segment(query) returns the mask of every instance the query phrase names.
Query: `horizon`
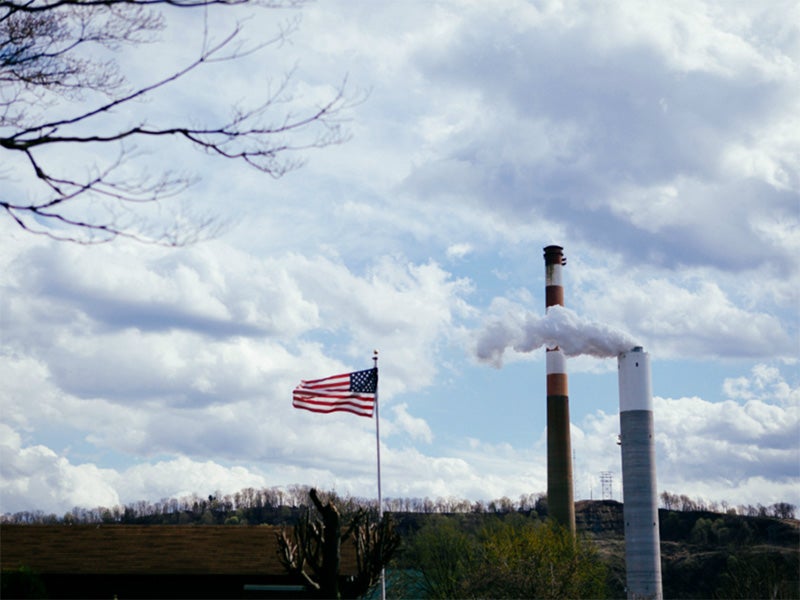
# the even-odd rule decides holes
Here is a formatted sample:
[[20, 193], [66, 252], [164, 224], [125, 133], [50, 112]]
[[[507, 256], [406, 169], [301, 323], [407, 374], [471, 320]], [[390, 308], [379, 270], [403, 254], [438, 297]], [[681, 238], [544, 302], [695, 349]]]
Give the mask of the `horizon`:
[[[302, 484], [291, 484], [287, 486], [275, 486], [268, 488], [246, 488], [227, 494], [216, 493], [204, 498], [196, 493], [153, 501], [141, 499], [124, 505], [108, 506], [76, 506], [61, 515], [39, 511], [22, 511], [14, 513], [0, 513], [0, 524], [38, 524], [41, 518], [46, 525], [54, 518], [58, 521], [82, 524], [107, 523], [112, 524], [174, 514], [196, 510], [197, 503], [205, 512], [218, 502], [223, 514], [235, 513], [257, 507], [256, 499], [267, 502], [266, 507], [299, 509], [313, 507], [306, 496], [313, 487]], [[505, 514], [513, 512], [540, 512], [539, 504], [544, 499], [546, 512], [547, 492], [524, 494], [518, 499], [506, 497], [472, 501], [454, 496], [430, 498], [413, 497], [383, 498], [384, 513], [443, 514]], [[658, 494], [658, 510], [681, 512], [698, 512], [756, 518], [796, 519], [797, 506], [786, 502], [732, 505], [726, 501], [697, 498], [664, 490]], [[333, 490], [318, 490], [325, 501], [335, 502], [340, 508], [366, 507], [377, 510], [377, 497], [340, 496]], [[580, 503], [610, 502], [623, 506], [623, 500], [614, 497], [612, 492], [612, 497], [578, 499], [574, 501], [576, 508]], [[252, 524], [238, 521], [234, 525]]]

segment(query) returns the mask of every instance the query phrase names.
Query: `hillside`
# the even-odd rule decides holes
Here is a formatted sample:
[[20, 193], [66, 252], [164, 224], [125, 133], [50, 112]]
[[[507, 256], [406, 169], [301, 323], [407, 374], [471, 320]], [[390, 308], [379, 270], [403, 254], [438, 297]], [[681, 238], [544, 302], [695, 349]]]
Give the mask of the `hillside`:
[[[660, 519], [663, 587], [665, 598], [707, 599], [712, 598], [800, 598], [800, 520], [769, 517], [756, 517], [700, 511], [671, 511], [660, 509]], [[596, 545], [609, 571], [607, 583], [610, 598], [625, 598], [625, 575], [623, 505], [616, 501], [581, 501], [576, 504], [576, 523], [578, 532]], [[442, 516], [428, 513], [396, 513], [395, 517], [401, 534], [408, 540], [430, 520]], [[446, 517], [458, 520], [460, 527], [475, 532], [489, 519], [503, 518], [509, 513], [447, 513]], [[529, 516], [536, 519], [539, 515], [535, 511], [528, 511]]]
[[[660, 510], [660, 523], [664, 598], [800, 598], [800, 521], [794, 519], [713, 512], [706, 510]], [[8, 522], [51, 525], [79, 523], [129, 524], [156, 526], [171, 524], [226, 525], [233, 527], [248, 524], [293, 525], [306, 510], [301, 501], [290, 506], [272, 501], [233, 502], [210, 497], [206, 499], [193, 498], [191, 502], [168, 502], [155, 507], [145, 506], [110, 510], [74, 511], [61, 519], [51, 516], [21, 514], [4, 520]], [[580, 535], [595, 545], [608, 570], [607, 589], [610, 597], [624, 598], [625, 569], [622, 503], [610, 500], [576, 502], [576, 524]], [[459, 529], [473, 535], [493, 520], [503, 520], [515, 515], [534, 520], [547, 518], [546, 503], [540, 500], [516, 507], [503, 502], [451, 511], [421, 502], [418, 508], [433, 510], [399, 510], [390, 512], [405, 546], [410, 546], [419, 530], [435, 519], [452, 519]], [[374, 510], [374, 506], [364, 501], [336, 498], [337, 503], [345, 514], [360, 507]], [[302, 490], [298, 490], [297, 498], [302, 499]], [[398, 565], [404, 560], [401, 552]]]
[[[800, 598], [800, 520], [726, 514], [703, 511], [670, 511], [659, 509], [664, 598]], [[592, 538], [599, 547], [612, 574], [612, 586], [619, 598], [624, 596], [624, 546], [622, 504], [614, 501], [584, 502], [576, 503], [576, 522], [579, 530]]]

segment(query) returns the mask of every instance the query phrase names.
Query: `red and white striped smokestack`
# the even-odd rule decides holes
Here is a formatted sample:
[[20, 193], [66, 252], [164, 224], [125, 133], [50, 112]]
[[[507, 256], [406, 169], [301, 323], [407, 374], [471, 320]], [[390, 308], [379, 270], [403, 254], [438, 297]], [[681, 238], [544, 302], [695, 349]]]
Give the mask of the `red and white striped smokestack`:
[[[574, 534], [576, 530], [574, 509], [570, 425], [566, 360], [562, 351], [557, 346], [546, 350], [547, 394], [547, 441], [548, 509], [551, 516]], [[562, 267], [567, 263], [561, 246], [552, 245], [544, 248], [544, 255], [546, 276], [545, 285], [546, 310], [555, 305], [564, 306], [564, 294], [562, 280]]]

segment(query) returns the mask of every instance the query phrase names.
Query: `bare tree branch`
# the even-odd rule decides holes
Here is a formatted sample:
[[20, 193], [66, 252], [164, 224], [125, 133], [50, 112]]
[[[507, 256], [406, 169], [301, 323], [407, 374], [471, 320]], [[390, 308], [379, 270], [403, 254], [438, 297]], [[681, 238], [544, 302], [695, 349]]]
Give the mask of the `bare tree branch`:
[[[241, 162], [275, 178], [303, 165], [302, 152], [344, 142], [347, 136], [342, 127], [341, 114], [359, 100], [346, 98], [346, 78], [325, 102], [297, 114], [287, 111], [277, 120], [270, 116], [289, 100], [290, 75], [252, 107], [232, 107], [229, 118], [210, 124], [167, 122], [145, 112], [139, 123], [114, 125], [107, 116], [123, 108], [140, 110], [138, 102], [182, 81], [187, 75], [209, 64], [240, 59], [284, 39], [290, 29], [281, 29], [274, 38], [245, 48], [241, 43], [241, 21], [219, 40], [212, 42], [206, 25], [199, 54], [182, 67], [148, 84], [125, 91], [125, 79], [113, 59], [90, 59], [79, 49], [92, 43], [113, 51], [129, 45], [149, 42], [165, 25], [159, 7], [191, 8], [245, 4], [248, 0], [0, 0], [0, 151], [23, 157], [41, 191], [31, 190], [24, 200], [10, 197], [10, 192], [0, 192], [0, 207], [24, 230], [70, 241], [103, 242], [119, 237], [173, 245], [199, 237], [196, 231], [179, 232], [172, 229], [146, 235], [146, 219], [121, 222], [115, 218], [126, 205], [155, 203], [183, 192], [194, 179], [166, 171], [156, 178], [124, 170], [138, 141], [172, 139], [213, 156]], [[110, 145], [118, 148], [117, 157], [103, 166], [87, 163], [82, 175], [53, 162], [46, 148], [58, 148], [69, 156], [73, 149], [86, 148], [95, 153]], [[83, 102], [72, 115], [49, 118], [43, 109], [58, 103], [62, 115], [66, 107], [60, 98]], [[109, 218], [82, 212], [78, 203], [83, 197], [100, 206]], [[83, 95], [102, 93], [107, 99], [87, 108]], [[303, 2], [255, 2], [268, 7], [295, 6]], [[200, 225], [213, 230], [207, 219]]]
[[[399, 547], [400, 538], [387, 514], [377, 523], [371, 517], [370, 513], [362, 509], [341, 518], [332, 499], [323, 504], [316, 490], [312, 488], [308, 493], [320, 517], [312, 519], [309, 509], [291, 532], [284, 528], [277, 536], [281, 563], [288, 572], [302, 577], [326, 598], [351, 597], [363, 597], [369, 589], [379, 581], [382, 570]], [[339, 574], [340, 546], [351, 539], [355, 548], [357, 573], [347, 578]], [[341, 519], [348, 523], [346, 531], [341, 534]]]

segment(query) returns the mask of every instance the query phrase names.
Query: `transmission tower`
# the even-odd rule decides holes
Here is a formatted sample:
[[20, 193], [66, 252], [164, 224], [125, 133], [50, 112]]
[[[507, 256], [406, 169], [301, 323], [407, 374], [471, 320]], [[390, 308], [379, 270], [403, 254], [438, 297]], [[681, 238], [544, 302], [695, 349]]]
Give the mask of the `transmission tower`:
[[600, 473], [600, 477], [602, 493], [602, 499], [605, 500], [613, 499], [613, 472], [605, 471]]

